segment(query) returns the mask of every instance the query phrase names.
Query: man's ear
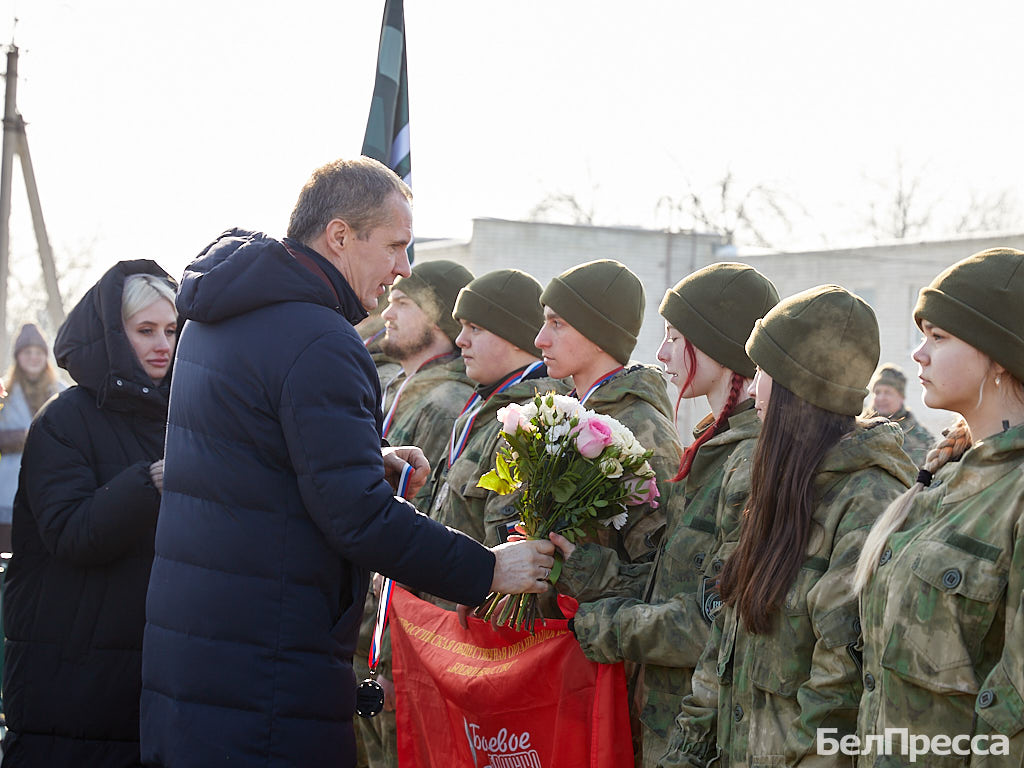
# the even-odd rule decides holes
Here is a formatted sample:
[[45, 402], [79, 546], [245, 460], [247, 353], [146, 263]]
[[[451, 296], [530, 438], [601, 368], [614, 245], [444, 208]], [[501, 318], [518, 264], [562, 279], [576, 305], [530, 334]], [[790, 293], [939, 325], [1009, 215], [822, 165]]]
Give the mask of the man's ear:
[[340, 256], [344, 251], [349, 243], [350, 239], [354, 238], [355, 234], [345, 220], [338, 218], [334, 218], [328, 223], [324, 231], [326, 247], [330, 250], [333, 255]]

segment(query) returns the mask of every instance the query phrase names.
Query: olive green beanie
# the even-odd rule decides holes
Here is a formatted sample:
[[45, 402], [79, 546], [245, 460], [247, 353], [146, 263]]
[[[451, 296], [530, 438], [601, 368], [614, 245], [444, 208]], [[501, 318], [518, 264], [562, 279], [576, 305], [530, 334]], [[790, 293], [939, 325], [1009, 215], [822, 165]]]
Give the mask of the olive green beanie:
[[1024, 380], [1024, 252], [1009, 248], [995, 248], [980, 252], [958, 262], [939, 274], [930, 285], [921, 290], [913, 317], [919, 326], [925, 320], [961, 339], [1004, 367], [1019, 381]]
[[534, 345], [534, 341], [543, 324], [543, 313], [540, 299], [543, 288], [533, 276], [516, 269], [503, 269], [487, 273], [475, 279], [460, 291], [453, 313], [453, 318], [475, 324], [502, 338], [530, 354], [540, 357], [541, 353]]
[[420, 308], [453, 342], [460, 330], [460, 324], [451, 316], [459, 291], [473, 279], [472, 273], [461, 265], [449, 260], [422, 261], [413, 268], [409, 277], [400, 277], [393, 283], [393, 289], [400, 290], [412, 299]]
[[757, 322], [746, 345], [746, 350], [755, 364], [782, 386], [807, 402], [834, 413], [856, 416], [861, 413], [867, 392], [866, 386], [878, 362], [880, 351], [878, 324], [873, 311], [861, 298], [838, 286], [822, 285], [784, 299]]
[[578, 265], [555, 277], [545, 289], [541, 297], [541, 304], [550, 308], [575, 329], [623, 365], [628, 363], [642, 325], [645, 306], [644, 289], [638, 277], [624, 265], [615, 260], [597, 260]]
[[890, 363], [885, 363], [875, 373], [870, 381], [868, 386], [869, 390], [873, 391], [876, 385], [883, 385], [891, 387], [898, 392], [901, 397], [905, 396], [906, 380], [906, 376], [902, 370], [894, 364]]
[[659, 310], [660, 314], [692, 344], [721, 365], [747, 378], [754, 377], [755, 367], [743, 347], [756, 321], [764, 316], [780, 299], [772, 282], [754, 268], [740, 263], [722, 262], [707, 266], [690, 274], [667, 291]]

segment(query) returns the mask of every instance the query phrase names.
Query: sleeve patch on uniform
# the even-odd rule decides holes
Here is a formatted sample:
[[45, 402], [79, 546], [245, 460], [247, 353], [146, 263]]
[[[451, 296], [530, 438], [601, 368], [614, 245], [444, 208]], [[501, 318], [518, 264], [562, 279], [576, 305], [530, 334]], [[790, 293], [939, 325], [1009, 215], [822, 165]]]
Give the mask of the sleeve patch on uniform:
[[699, 594], [699, 599], [702, 617], [708, 624], [712, 624], [720, 611], [722, 604], [718, 589], [718, 579], [702, 578]]

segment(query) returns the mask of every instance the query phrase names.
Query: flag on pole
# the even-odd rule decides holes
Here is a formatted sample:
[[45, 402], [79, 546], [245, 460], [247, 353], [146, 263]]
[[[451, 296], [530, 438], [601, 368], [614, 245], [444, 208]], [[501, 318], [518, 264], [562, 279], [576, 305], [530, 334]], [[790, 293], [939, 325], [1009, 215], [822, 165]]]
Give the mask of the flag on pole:
[[411, 187], [411, 164], [409, 132], [408, 84], [403, 0], [386, 0], [379, 46], [376, 80], [361, 154], [380, 161], [395, 171]]

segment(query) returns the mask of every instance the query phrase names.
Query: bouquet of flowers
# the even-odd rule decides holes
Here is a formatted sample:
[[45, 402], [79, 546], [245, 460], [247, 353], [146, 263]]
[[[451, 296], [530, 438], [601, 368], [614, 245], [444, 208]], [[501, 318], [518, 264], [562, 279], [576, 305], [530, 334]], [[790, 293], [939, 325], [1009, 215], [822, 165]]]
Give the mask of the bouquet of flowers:
[[[502, 435], [506, 442], [498, 450], [495, 469], [482, 476], [477, 485], [503, 495], [522, 490], [514, 504], [521, 515], [519, 528], [528, 538], [545, 538], [553, 531], [576, 543], [602, 525], [620, 529], [626, 524], [629, 507], [648, 504], [656, 508], [659, 495], [654, 472], [648, 460], [652, 453], [640, 444], [630, 430], [612, 418], [585, 409], [576, 398], [547, 393], [524, 405], [514, 404], [499, 409], [496, 416], [503, 426]], [[537, 607], [535, 594], [516, 595], [505, 601], [497, 621], [519, 629], [527, 626], [532, 633]], [[491, 593], [477, 612], [488, 621], [505, 595]], [[549, 579], [554, 582], [561, 570], [561, 561], [557, 559]]]

